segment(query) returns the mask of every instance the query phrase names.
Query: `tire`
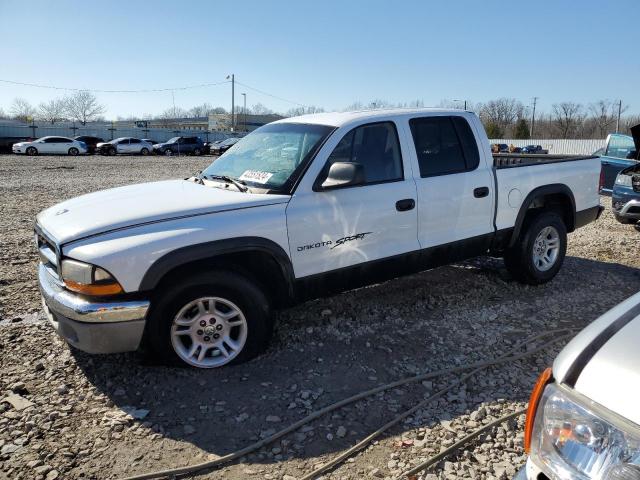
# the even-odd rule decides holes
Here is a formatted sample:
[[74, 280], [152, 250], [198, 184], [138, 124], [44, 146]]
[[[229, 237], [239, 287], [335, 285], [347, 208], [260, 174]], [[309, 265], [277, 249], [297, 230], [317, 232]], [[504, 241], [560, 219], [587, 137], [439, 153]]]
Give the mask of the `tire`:
[[[272, 333], [273, 325], [269, 301], [260, 288], [240, 274], [221, 270], [197, 274], [181, 282], [171, 282], [157, 294], [157, 304], [153, 306], [149, 314], [146, 335], [150, 349], [157, 359], [175, 365], [208, 368], [217, 368], [228, 365], [243, 363], [258, 355], [267, 345]], [[234, 308], [240, 313], [227, 320], [236, 326], [230, 326], [218, 313], [234, 315]], [[193, 337], [202, 345], [206, 345], [204, 357], [199, 359], [203, 347], [194, 347]], [[227, 351], [227, 357], [222, 354], [219, 344]], [[223, 336], [216, 340], [214, 336], [218, 333]], [[177, 331], [189, 333], [178, 336]], [[183, 323], [178, 326], [176, 319]], [[206, 306], [199, 309], [200, 304]]]
[[[566, 253], [567, 243], [567, 236], [566, 227], [559, 214], [548, 211], [540, 213], [529, 219], [525, 219], [525, 223], [515, 244], [505, 252], [504, 261], [508, 270], [515, 279], [522, 283], [533, 285], [543, 284], [553, 279], [561, 267]], [[556, 245], [555, 249], [551, 245]]]
[[173, 150], [170, 148], [166, 148], [168, 149], [165, 149], [163, 153], [164, 153], [164, 155], [168, 156], [172, 156], [173, 154]]
[[38, 150], [34, 147], [28, 147], [26, 150], [26, 154], [32, 156], [38, 155]]
[[200, 156], [201, 154], [201, 150], [198, 148], [197, 148], [193, 150], [193, 155], [196, 156]]
[[73, 147], [71, 147], [68, 151], [68, 155], [73, 156], [77, 156], [79, 154], [79, 150], [77, 148]]
[[117, 154], [117, 152], [115, 148], [114, 147], [110, 147], [108, 151], [108, 155], [113, 156]]
[[141, 155], [146, 156], [149, 154], [149, 150], [146, 148], [142, 148], [140, 152]]

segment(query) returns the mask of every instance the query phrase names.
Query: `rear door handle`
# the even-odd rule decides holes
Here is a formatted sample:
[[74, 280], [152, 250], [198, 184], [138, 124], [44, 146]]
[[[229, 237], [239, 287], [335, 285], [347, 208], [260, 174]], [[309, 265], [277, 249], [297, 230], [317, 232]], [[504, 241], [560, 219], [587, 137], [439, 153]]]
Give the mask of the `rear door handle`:
[[474, 192], [474, 197], [479, 198], [487, 197], [489, 193], [489, 188], [487, 187], [479, 187], [474, 189], [473, 194]]
[[415, 206], [415, 200], [413, 199], [404, 199], [396, 202], [396, 210], [401, 212], [406, 211], [412, 210]]

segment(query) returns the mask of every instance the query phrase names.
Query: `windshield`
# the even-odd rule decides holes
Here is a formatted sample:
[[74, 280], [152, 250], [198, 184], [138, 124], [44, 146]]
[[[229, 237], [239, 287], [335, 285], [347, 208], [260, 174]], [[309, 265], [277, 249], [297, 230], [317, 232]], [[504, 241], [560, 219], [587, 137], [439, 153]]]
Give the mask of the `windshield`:
[[165, 143], [176, 143], [178, 141], [180, 137], [174, 137], [170, 139]]
[[212, 175], [227, 176], [241, 181], [251, 186], [272, 190], [285, 191], [291, 187], [303, 170], [306, 164], [315, 153], [321, 144], [335, 128], [330, 126], [292, 123], [277, 123], [263, 126], [240, 140], [206, 169], [202, 172], [202, 176]]

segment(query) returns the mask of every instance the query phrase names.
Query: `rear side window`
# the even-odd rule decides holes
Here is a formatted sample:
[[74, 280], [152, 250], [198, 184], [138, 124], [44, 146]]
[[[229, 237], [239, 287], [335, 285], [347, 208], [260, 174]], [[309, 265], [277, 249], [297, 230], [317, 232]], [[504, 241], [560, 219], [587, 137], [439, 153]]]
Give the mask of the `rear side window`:
[[458, 173], [476, 169], [479, 163], [479, 155], [473, 134], [467, 122], [461, 117], [452, 117], [439, 116], [433, 117], [415, 118], [409, 121], [418, 160], [421, 177], [426, 177]]
[[362, 164], [364, 168], [365, 180], [367, 184], [401, 180], [403, 176], [402, 161], [397, 133], [395, 126], [392, 122], [381, 122], [357, 127], [346, 134], [332, 152], [328, 159], [324, 174], [328, 174], [330, 166], [335, 162], [352, 162]]
[[142, 142], [138, 139], [132, 139], [134, 138], [130, 139], [130, 144], [138, 144]]

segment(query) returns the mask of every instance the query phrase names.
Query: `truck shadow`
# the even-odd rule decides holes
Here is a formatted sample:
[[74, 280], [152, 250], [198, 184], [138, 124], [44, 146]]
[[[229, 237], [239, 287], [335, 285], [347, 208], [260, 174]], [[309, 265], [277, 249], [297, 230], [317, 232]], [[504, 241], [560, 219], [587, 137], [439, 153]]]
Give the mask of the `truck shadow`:
[[[117, 457], [139, 439], [157, 433], [155, 453], [160, 452], [161, 461], [144, 458], [126, 467], [127, 474], [167, 467], [177, 458], [198, 462], [238, 450], [300, 419], [311, 412], [356, 393], [414, 374], [494, 358], [528, 336], [552, 329], [584, 326], [613, 306], [640, 289], [640, 269], [568, 256], [562, 270], [554, 281], [536, 288], [511, 282], [499, 259], [481, 258], [307, 303], [280, 313], [272, 345], [265, 354], [245, 364], [209, 371], [165, 367], [153, 364], [138, 355], [90, 356], [74, 350], [74, 355], [87, 380], [118, 407], [143, 418], [118, 422], [102, 419], [102, 425], [118, 437], [129, 436], [129, 442], [113, 442], [110, 451]], [[321, 455], [344, 450], [404, 410], [418, 403], [425, 395], [455, 380], [450, 376], [425, 384], [412, 384], [380, 394], [326, 415], [264, 448], [243, 458], [244, 469], [250, 464], [268, 464], [290, 459], [317, 459]], [[549, 365], [562, 344], [529, 359], [491, 369], [441, 400], [385, 434], [395, 436], [409, 429], [436, 425], [474, 410], [482, 402], [527, 401], [530, 388], [543, 365]]]

